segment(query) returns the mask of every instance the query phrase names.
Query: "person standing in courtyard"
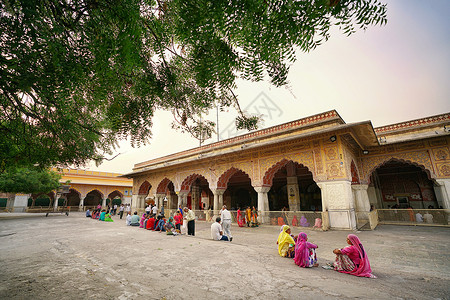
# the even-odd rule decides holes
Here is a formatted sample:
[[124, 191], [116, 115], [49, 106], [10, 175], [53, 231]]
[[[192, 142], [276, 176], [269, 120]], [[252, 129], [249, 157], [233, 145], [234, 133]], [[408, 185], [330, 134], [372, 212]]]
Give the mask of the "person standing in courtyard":
[[251, 222], [251, 216], [252, 212], [250, 207], [248, 206], [246, 210], [246, 215], [247, 227], [249, 227]]
[[227, 209], [226, 205], [223, 205], [220, 218], [221, 216], [223, 231], [226, 236], [227, 236], [230, 241], [232, 241], [233, 238], [231, 232], [231, 214]]
[[228, 241], [228, 237], [224, 235], [223, 236], [222, 226], [220, 225], [221, 219], [222, 218], [218, 217], [216, 218], [216, 222], [211, 225], [211, 236], [213, 240], [220, 241]]
[[114, 210], [113, 211], [113, 215], [116, 215], [117, 211], [117, 204], [114, 204], [113, 208]]
[[175, 223], [175, 228], [181, 232], [181, 227], [183, 220], [182, 214], [178, 211], [177, 211], [174, 217]]
[[126, 213], [131, 215], [131, 205], [128, 203], [125, 208], [125, 211]]
[[119, 208], [119, 213], [120, 219], [122, 219], [124, 211], [124, 206], [122, 203], [121, 206]]
[[152, 208], [152, 212], [156, 217], [158, 210], [158, 208], [155, 204]]
[[195, 216], [194, 212], [186, 207], [184, 209], [184, 215], [186, 219], [187, 223], [187, 234], [190, 235], [195, 236]]

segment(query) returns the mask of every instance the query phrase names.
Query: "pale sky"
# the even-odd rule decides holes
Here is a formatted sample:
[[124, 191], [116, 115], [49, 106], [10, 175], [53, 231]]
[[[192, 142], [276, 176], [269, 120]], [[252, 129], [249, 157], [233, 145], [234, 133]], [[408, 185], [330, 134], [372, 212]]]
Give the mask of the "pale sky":
[[[289, 75], [290, 88], [275, 88], [267, 82], [258, 83], [239, 81], [236, 92], [242, 108], [246, 108], [251, 113], [265, 114], [263, 128], [287, 122], [330, 110], [335, 108], [346, 123], [371, 120], [374, 127], [450, 112], [450, 13], [450, 0], [384, 0], [388, 5], [388, 24], [382, 27], [371, 27], [347, 37], [337, 30], [333, 31], [330, 40], [309, 53], [298, 53], [297, 60], [291, 68]], [[153, 137], [148, 145], [138, 148], [132, 148], [126, 140], [120, 144], [120, 155], [112, 161], [107, 161], [98, 167], [90, 166], [90, 170], [124, 173], [132, 172], [133, 164], [196, 147], [200, 143], [188, 134], [171, 129], [172, 116], [170, 112], [157, 111], [154, 118]], [[223, 139], [234, 132], [229, 128], [237, 114], [231, 110], [219, 113], [219, 130]], [[205, 118], [216, 120], [215, 110]], [[206, 144], [217, 141], [217, 137], [213, 136]]]

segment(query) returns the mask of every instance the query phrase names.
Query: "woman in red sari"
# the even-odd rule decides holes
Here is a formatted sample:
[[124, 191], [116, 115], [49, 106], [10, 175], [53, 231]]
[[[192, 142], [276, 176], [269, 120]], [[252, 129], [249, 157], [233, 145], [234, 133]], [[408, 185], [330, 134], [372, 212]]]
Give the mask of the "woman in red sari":
[[237, 211], [237, 218], [238, 226], [240, 227], [244, 227], [245, 221], [245, 219], [240, 209], [240, 206]]

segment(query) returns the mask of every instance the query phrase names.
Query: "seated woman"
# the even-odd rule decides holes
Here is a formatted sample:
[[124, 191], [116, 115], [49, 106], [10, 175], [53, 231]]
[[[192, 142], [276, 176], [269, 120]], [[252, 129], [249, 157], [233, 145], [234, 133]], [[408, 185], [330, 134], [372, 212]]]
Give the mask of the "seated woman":
[[148, 230], [154, 230], [155, 220], [156, 220], [153, 214], [151, 214], [149, 219], [148, 220], [145, 228]]
[[113, 219], [111, 217], [111, 213], [109, 213], [105, 215], [105, 220], [103, 221], [108, 222], [113, 222]]
[[284, 224], [277, 240], [278, 248], [279, 255], [283, 257], [288, 257], [293, 258], [295, 254], [294, 248], [295, 242], [295, 241], [291, 236], [291, 231], [289, 226], [285, 225]]
[[88, 217], [92, 218], [92, 217], [91, 213], [89, 209], [87, 209], [86, 213], [86, 217]]
[[362, 277], [377, 278], [372, 273], [369, 261], [367, 255], [363, 246], [357, 236], [353, 234], [349, 234], [347, 238], [347, 243], [351, 245], [341, 249], [337, 249], [333, 250], [333, 253], [336, 254], [336, 260], [333, 265], [336, 271]]
[[160, 214], [157, 219], [157, 223], [155, 227], [155, 231], [165, 231], [165, 226], [164, 228], [165, 222], [162, 216]]
[[102, 211], [100, 214], [99, 221], [105, 221], [106, 212], [107, 211], [103, 210]]
[[300, 221], [300, 225], [303, 227], [309, 227], [309, 223], [304, 215], [302, 215]]
[[144, 228], [144, 221], [146, 218], [146, 214], [144, 213], [141, 218], [139, 222], [139, 226], [140, 228]]
[[294, 260], [296, 264], [300, 267], [310, 268], [311, 267], [318, 267], [317, 261], [317, 257], [315, 251], [318, 246], [314, 244], [306, 241], [308, 240], [306, 233], [302, 232], [298, 235], [295, 247], [295, 255]]
[[166, 230], [168, 235], [173, 235], [176, 231], [175, 225], [174, 223], [174, 219], [173, 217], [169, 217], [168, 223], [167, 221], [165, 225], [165, 230]]

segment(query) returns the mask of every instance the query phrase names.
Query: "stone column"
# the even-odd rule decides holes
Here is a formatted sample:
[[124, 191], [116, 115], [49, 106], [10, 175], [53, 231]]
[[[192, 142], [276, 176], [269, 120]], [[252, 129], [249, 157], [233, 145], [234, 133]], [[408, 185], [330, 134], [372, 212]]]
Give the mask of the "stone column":
[[439, 185], [434, 187], [436, 196], [437, 197], [438, 205], [442, 206], [445, 209], [450, 209], [450, 179], [437, 179], [436, 182]]
[[181, 208], [183, 208], [187, 206], [187, 200], [188, 192], [186, 191], [182, 191], [184, 192], [179, 192], [178, 195], [178, 201], [177, 210], [180, 205], [183, 207]]
[[356, 211], [361, 212], [369, 212], [370, 210], [370, 203], [368, 193], [368, 185], [364, 184], [355, 185], [351, 185], [353, 192], [354, 190]]
[[138, 204], [139, 200], [139, 195], [132, 195], [131, 202], [131, 209], [130, 213], [132, 214], [137, 210], [139, 203]]
[[84, 201], [85, 195], [80, 195], [79, 211], [84, 211]]
[[300, 195], [299, 190], [298, 181], [296, 176], [290, 176], [292, 177], [287, 177], [287, 191], [289, 206], [289, 210], [292, 211], [300, 211]]
[[54, 196], [55, 194], [54, 205], [54, 209], [52, 209], [56, 212], [58, 209], [58, 205], [59, 199], [61, 195], [55, 192]]
[[103, 197], [102, 200], [102, 208], [106, 208], [106, 204], [107, 206], [106, 202], [106, 198]]
[[355, 207], [353, 199], [352, 189], [350, 181], [330, 181], [328, 182], [319, 182], [317, 183], [321, 190], [323, 213], [328, 212], [328, 216], [330, 225], [330, 228], [335, 229], [356, 230], [356, 222]]
[[267, 186], [256, 186], [254, 188], [258, 195], [258, 208], [259, 214], [258, 218], [261, 223], [269, 223], [269, 208], [268, 197], [268, 193], [271, 187]]
[[214, 213], [213, 221], [219, 214], [219, 212], [223, 205], [223, 195], [226, 190], [225, 189], [221, 189], [215, 188], [217, 189], [211, 189], [212, 193], [213, 191], [214, 199], [213, 215]]

